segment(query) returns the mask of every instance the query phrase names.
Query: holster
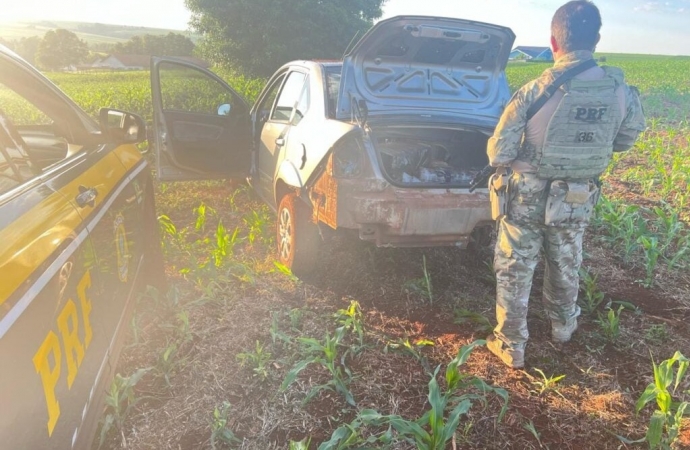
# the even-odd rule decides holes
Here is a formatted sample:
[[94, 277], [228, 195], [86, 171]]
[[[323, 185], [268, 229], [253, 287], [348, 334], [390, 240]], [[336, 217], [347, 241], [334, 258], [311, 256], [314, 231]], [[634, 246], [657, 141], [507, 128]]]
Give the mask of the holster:
[[492, 217], [493, 220], [499, 220], [503, 217], [508, 214], [509, 194], [509, 178], [508, 169], [504, 167], [499, 167], [494, 174], [492, 174], [489, 180], [489, 188]]

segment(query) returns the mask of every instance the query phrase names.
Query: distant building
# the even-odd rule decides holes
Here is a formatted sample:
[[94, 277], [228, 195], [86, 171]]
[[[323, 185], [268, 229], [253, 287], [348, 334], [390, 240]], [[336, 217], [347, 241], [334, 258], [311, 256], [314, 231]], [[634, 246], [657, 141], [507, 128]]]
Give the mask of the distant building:
[[547, 47], [520, 46], [511, 51], [509, 59], [516, 61], [522, 60], [525, 61], [544, 61], [546, 62], [553, 61], [553, 54], [551, 48]]
[[[93, 63], [92, 67], [94, 68], [118, 70], [148, 70], [150, 66], [150, 62], [151, 56], [147, 55], [115, 54], [111, 54]], [[175, 56], [174, 58], [194, 64], [204, 68], [207, 68], [211, 65], [205, 61], [198, 58], [186, 56]]]

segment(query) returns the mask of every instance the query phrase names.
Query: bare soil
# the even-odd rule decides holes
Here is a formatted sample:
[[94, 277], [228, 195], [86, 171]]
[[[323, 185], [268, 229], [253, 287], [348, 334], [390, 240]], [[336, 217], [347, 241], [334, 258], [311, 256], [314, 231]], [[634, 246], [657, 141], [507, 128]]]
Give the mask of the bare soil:
[[[429, 372], [448, 363], [462, 346], [487, 336], [475, 323], [456, 323], [454, 310], [467, 309], [493, 319], [495, 291], [489, 267], [491, 248], [478, 253], [449, 248], [427, 249], [377, 249], [348, 235], [327, 233], [316, 273], [300, 281], [293, 281], [274, 268], [274, 247], [259, 240], [236, 247], [235, 260], [250, 268], [255, 280], [242, 279], [235, 268], [204, 279], [178, 272], [181, 267], [193, 266], [198, 257], [180, 253], [167, 253], [169, 282], [179, 290], [179, 303], [145, 298], [139, 301], [136, 340], [133, 330], [117, 370], [124, 375], [144, 366], [152, 368], [135, 389], [142, 400], [127, 417], [123, 438], [111, 431], [103, 448], [154, 449], [188, 449], [211, 448], [212, 411], [226, 400], [231, 406], [227, 426], [241, 442], [231, 447], [246, 449], [286, 449], [289, 442], [311, 437], [311, 449], [329, 439], [335, 428], [356, 418], [358, 409], [373, 408], [384, 414], [398, 414], [409, 419], [420, 417], [427, 408]], [[533, 288], [529, 318], [530, 337], [524, 370], [510, 370], [481, 346], [461, 369], [509, 392], [510, 400], [507, 414], [499, 423], [500, 399], [489, 394], [487, 405], [476, 402], [461, 422], [454, 441], [457, 448], [496, 449], [630, 449], [616, 435], [638, 440], [645, 434], [652, 407], [636, 416], [634, 403], [652, 379], [652, 358], [658, 363], [678, 350], [690, 356], [690, 281], [687, 273], [660, 273], [654, 289], [645, 289], [636, 281], [644, 277], [640, 269], [627, 267], [600, 244], [595, 231], [587, 232], [584, 267], [599, 276], [598, 284], [608, 301], [632, 302], [639, 310], [622, 312], [621, 335], [615, 342], [606, 341], [594, 315], [583, 315], [573, 341], [559, 346], [550, 342], [550, 326], [541, 306], [542, 270], [538, 269]], [[311, 387], [329, 380], [325, 370], [313, 364], [283, 393], [278, 388], [299, 355], [299, 348], [271, 338], [272, 326], [293, 338], [304, 336], [320, 338], [337, 327], [332, 313], [348, 306], [352, 299], [360, 302], [365, 319], [367, 348], [344, 362], [354, 375], [350, 387], [358, 407], [351, 407], [337, 392], [323, 391], [309, 403], [302, 404]], [[233, 187], [219, 183], [201, 188], [192, 184], [159, 194], [159, 213], [169, 215], [179, 229], [194, 226], [193, 212], [201, 197], [218, 212], [226, 228], [245, 227], [243, 216], [260, 204], [245, 192], [235, 196], [236, 209], [228, 207]], [[160, 355], [170, 341], [177, 311], [188, 311], [191, 337], [179, 347], [179, 362], [166, 383], [158, 368]], [[271, 354], [266, 380], [236, 358], [238, 353], [255, 350], [257, 340]], [[423, 277], [423, 255], [433, 283], [433, 303], [407, 287], [409, 281]], [[385, 344], [402, 340], [431, 340], [434, 346], [419, 346], [420, 359]], [[539, 392], [541, 377], [535, 368], [549, 376], [566, 375], [554, 388]], [[690, 448], [690, 433], [683, 434], [679, 448]], [[212, 231], [186, 237], [190, 242], [205, 236], [213, 240]], [[271, 222], [266, 233], [274, 234]], [[531, 423], [537, 435], [528, 430]]]

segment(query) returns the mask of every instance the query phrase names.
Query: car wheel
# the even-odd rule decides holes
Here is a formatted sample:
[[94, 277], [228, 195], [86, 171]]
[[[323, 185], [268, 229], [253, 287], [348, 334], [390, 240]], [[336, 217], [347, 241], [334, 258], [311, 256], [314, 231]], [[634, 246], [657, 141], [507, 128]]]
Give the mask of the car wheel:
[[289, 268], [298, 277], [310, 273], [315, 267], [320, 242], [320, 238], [317, 225], [311, 221], [311, 209], [293, 193], [284, 196], [279, 203], [277, 222], [277, 243], [280, 262]]

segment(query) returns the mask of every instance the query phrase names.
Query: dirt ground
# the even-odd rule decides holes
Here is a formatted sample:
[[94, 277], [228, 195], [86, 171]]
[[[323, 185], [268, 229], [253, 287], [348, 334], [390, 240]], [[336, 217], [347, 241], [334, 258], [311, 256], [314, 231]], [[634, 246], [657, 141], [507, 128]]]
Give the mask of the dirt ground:
[[[251, 244], [247, 238], [235, 247], [233, 261], [212, 276], [179, 269], [196, 266], [203, 253], [175, 249], [166, 251], [168, 278], [179, 294], [141, 298], [117, 372], [127, 375], [142, 367], [150, 369], [134, 389], [140, 401], [127, 413], [122, 431], [110, 430], [102, 448], [153, 449], [212, 448], [213, 412], [228, 401], [227, 426], [238, 440], [233, 444], [214, 443], [218, 448], [285, 449], [290, 442], [311, 438], [311, 449], [328, 440], [336, 428], [355, 419], [358, 410], [369, 408], [411, 419], [420, 417], [429, 406], [427, 399], [430, 375], [437, 366], [444, 368], [462, 346], [487, 336], [487, 326], [480, 320], [458, 320], [458, 311], [469, 310], [494, 322], [494, 285], [490, 268], [491, 248], [473, 252], [449, 248], [425, 249], [378, 249], [347, 235], [327, 233], [316, 273], [296, 282], [275, 268], [272, 221]], [[488, 393], [486, 405], [476, 401], [461, 421], [451, 448], [502, 449], [603, 449], [636, 448], [617, 438], [639, 439], [646, 433], [652, 406], [635, 415], [635, 402], [652, 379], [652, 360], [659, 362], [678, 350], [690, 356], [690, 277], [687, 272], [659, 273], [654, 289], [645, 289], [636, 281], [644, 277], [641, 269], [626, 267], [602, 245], [595, 230], [587, 231], [584, 267], [598, 276], [597, 285], [606, 298], [596, 313], [584, 314], [572, 342], [557, 346], [550, 341], [550, 326], [541, 306], [542, 268], [538, 269], [533, 288], [529, 317], [530, 338], [524, 370], [510, 370], [481, 346], [460, 369], [508, 392], [510, 397], [506, 416], [499, 422], [500, 398]], [[307, 336], [321, 339], [337, 327], [333, 314], [354, 300], [360, 302], [366, 332], [364, 349], [339, 362], [353, 374], [349, 386], [357, 407], [350, 406], [340, 394], [325, 389], [305, 405], [304, 400], [311, 388], [330, 379], [326, 370], [317, 364], [309, 365], [284, 392], [279, 385], [301, 354], [295, 338]], [[247, 213], [262, 206], [244, 190], [235, 194], [230, 184], [172, 186], [159, 194], [159, 214], [167, 214], [179, 229], [194, 229], [194, 212], [201, 198], [214, 209], [228, 231], [237, 227], [247, 236]], [[637, 308], [622, 311], [619, 338], [608, 341], [596, 319], [608, 302], [626, 301]], [[188, 325], [175, 350], [176, 362], [161, 370], [161, 356], [181, 326], [180, 311], [186, 312]], [[236, 355], [256, 350], [257, 342], [268, 355], [264, 377]], [[423, 257], [432, 282], [433, 301], [416, 288], [423, 275]], [[208, 232], [193, 231], [183, 237], [188, 244], [212, 237], [217, 218]], [[679, 448], [690, 448], [690, 432], [681, 436]], [[548, 387], [538, 369], [547, 377], [566, 376]], [[404, 351], [403, 341], [408, 340], [413, 350]], [[403, 443], [393, 448], [415, 448]], [[434, 345], [414, 345], [428, 340]]]

